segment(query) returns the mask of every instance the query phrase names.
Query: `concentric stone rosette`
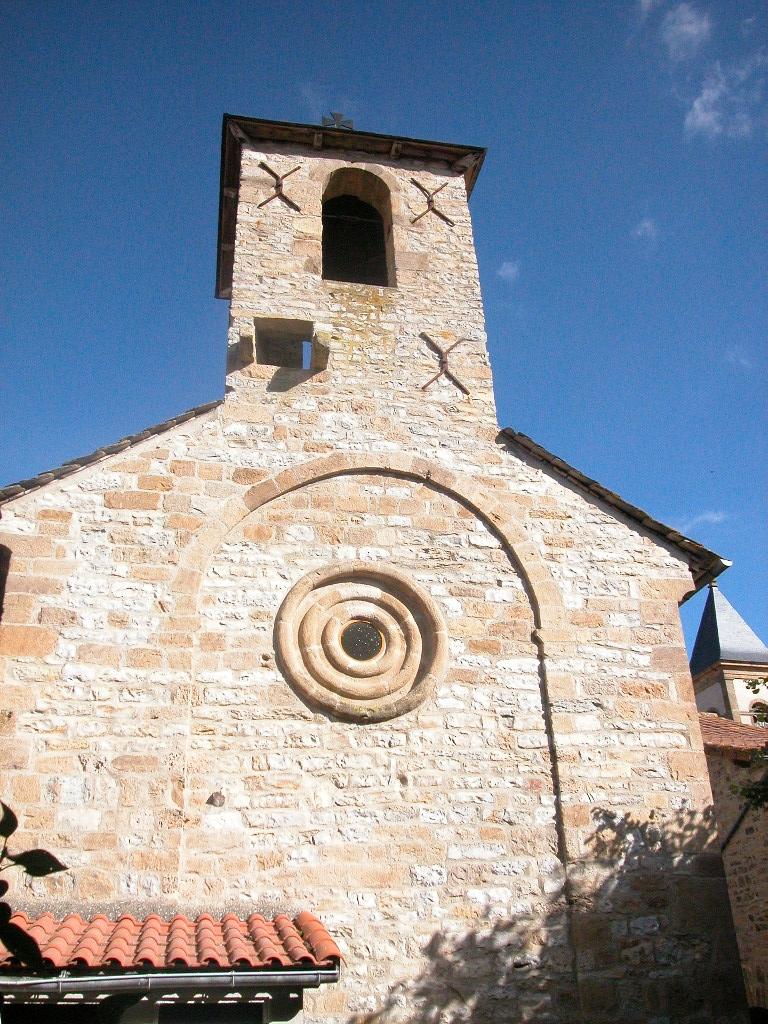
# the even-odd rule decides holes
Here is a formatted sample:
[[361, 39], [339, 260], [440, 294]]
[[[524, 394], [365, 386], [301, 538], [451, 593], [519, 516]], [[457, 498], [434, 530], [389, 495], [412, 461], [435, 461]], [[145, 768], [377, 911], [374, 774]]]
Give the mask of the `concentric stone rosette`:
[[[342, 719], [373, 722], [391, 719], [412, 710], [429, 696], [447, 669], [447, 633], [441, 613], [433, 599], [404, 573], [367, 562], [352, 561], [329, 565], [309, 573], [293, 586], [280, 607], [276, 620], [275, 643], [280, 665], [289, 683], [309, 702]], [[377, 637], [364, 657], [350, 657], [341, 641], [344, 633], [353, 622], [359, 631]]]

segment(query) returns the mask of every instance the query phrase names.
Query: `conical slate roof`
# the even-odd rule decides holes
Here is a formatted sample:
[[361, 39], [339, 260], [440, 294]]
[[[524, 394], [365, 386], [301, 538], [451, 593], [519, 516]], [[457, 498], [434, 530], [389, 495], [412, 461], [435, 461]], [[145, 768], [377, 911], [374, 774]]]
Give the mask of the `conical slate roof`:
[[764, 664], [768, 665], [768, 648], [752, 630], [719, 590], [716, 585], [712, 583], [697, 634], [690, 662], [691, 672], [694, 676], [719, 661], [731, 661]]

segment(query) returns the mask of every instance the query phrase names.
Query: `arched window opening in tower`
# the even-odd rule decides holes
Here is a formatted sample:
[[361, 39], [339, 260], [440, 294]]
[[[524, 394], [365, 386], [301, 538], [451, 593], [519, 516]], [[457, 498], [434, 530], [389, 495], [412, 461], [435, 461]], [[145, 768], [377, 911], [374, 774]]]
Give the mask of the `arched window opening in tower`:
[[324, 279], [387, 287], [395, 287], [392, 213], [390, 191], [384, 180], [376, 174], [354, 167], [343, 167], [332, 173], [324, 189], [322, 213], [322, 275]]

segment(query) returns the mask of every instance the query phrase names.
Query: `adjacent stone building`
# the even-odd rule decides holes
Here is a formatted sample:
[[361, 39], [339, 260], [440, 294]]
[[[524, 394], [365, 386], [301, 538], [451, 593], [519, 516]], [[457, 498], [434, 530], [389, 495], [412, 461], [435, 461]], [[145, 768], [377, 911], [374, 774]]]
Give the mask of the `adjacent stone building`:
[[700, 716], [718, 829], [748, 997], [749, 1005], [768, 1013], [768, 829], [765, 808], [750, 807], [743, 792], [746, 785], [760, 781], [766, 772], [768, 677], [768, 649], [713, 583], [708, 595], [691, 658], [691, 670]]
[[700, 717], [712, 790], [715, 812], [749, 1005], [764, 1012], [754, 1020], [765, 1020], [768, 1012], [768, 833], [765, 808], [750, 807], [742, 791], [745, 786], [762, 778], [766, 771], [765, 755], [768, 750], [768, 730], [752, 725], [744, 725], [708, 712]]
[[14, 1006], [82, 998], [78, 1020], [100, 998], [125, 1020], [240, 1020], [291, 1016], [304, 987], [306, 1021], [737, 1022], [744, 1006], [722, 866], [708, 815], [711, 795], [677, 604], [723, 570], [722, 559], [633, 507], [520, 434], [497, 426], [468, 201], [484, 156], [479, 148], [229, 116], [224, 117], [217, 293], [231, 302], [226, 397], [5, 492], [1, 541], [10, 556], [2, 613], [3, 797], [19, 814], [18, 846], [45, 845], [71, 868], [13, 892], [16, 922], [36, 938], [46, 959], [35, 973], [8, 955], [0, 989]]

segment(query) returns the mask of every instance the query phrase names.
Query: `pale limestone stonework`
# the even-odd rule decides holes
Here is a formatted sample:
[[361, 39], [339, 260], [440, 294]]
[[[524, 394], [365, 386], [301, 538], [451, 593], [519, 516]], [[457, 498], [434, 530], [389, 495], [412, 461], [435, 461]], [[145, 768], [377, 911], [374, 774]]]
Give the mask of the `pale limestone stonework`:
[[[1, 541], [13, 552], [0, 634], [3, 680], [2, 794], [21, 814], [19, 841], [47, 845], [72, 867], [65, 875], [31, 882], [16, 904], [80, 910], [313, 909], [335, 935], [347, 958], [340, 985], [307, 997], [306, 1021], [434, 1020], [423, 1007], [443, 1007], [446, 1021], [741, 1021], [728, 909], [717, 855], [701, 829], [683, 842], [674, 861], [600, 853], [606, 826], [632, 820], [675, 833], [683, 813], [694, 817], [712, 802], [677, 607], [692, 581], [682, 552], [577, 488], [498, 433], [471, 226], [463, 177], [445, 167], [395, 159], [373, 164], [365, 155], [285, 146], [244, 148], [235, 247], [226, 399], [210, 412], [4, 505]], [[360, 573], [360, 563], [392, 569], [429, 597], [446, 629], [446, 660], [425, 699], [392, 719], [370, 723], [342, 720], [309, 702], [275, 662], [275, 621], [288, 594], [307, 575], [336, 564]], [[390, 191], [396, 288], [327, 281], [320, 278], [322, 190], [332, 171], [352, 165], [378, 175]], [[256, 320], [277, 317], [314, 323], [316, 367], [313, 371], [255, 364]], [[469, 399], [445, 376], [422, 391], [438, 364], [422, 333], [454, 348], [449, 365], [471, 392]], [[300, 165], [284, 186], [300, 212], [279, 201], [257, 208], [273, 187], [262, 160], [281, 173]], [[454, 227], [431, 214], [411, 224], [425, 204], [411, 177], [435, 190]]]

